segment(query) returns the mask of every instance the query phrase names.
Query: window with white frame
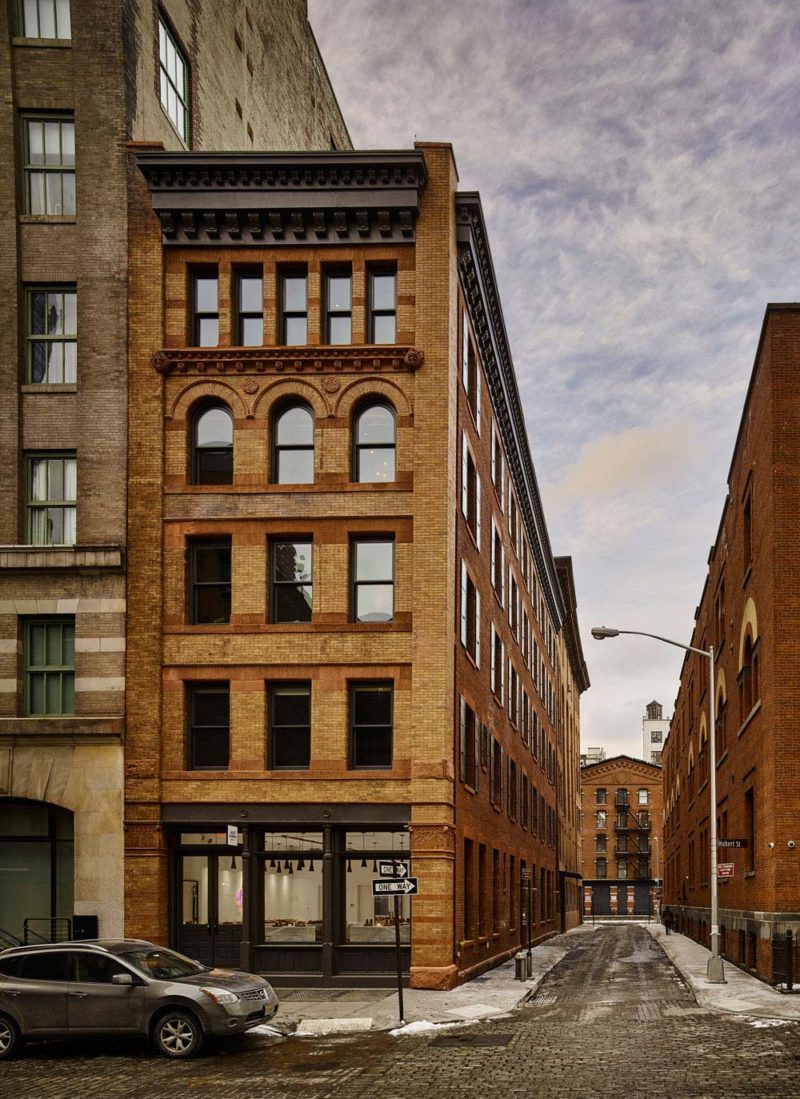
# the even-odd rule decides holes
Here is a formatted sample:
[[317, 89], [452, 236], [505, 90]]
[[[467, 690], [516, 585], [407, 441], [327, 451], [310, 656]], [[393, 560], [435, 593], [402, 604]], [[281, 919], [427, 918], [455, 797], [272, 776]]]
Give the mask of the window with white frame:
[[505, 652], [503, 643], [493, 624], [491, 630], [491, 658], [490, 681], [492, 691], [502, 706], [504, 695], [505, 665]]
[[481, 644], [480, 635], [480, 593], [477, 589], [468, 571], [466, 563], [462, 561], [461, 568], [461, 643], [474, 661], [477, 667], [480, 667]]
[[185, 144], [189, 145], [189, 68], [187, 60], [178, 43], [175, 36], [162, 17], [159, 21], [159, 56], [160, 96], [161, 104], [178, 135]]
[[22, 36], [28, 38], [69, 40], [71, 36], [70, 0], [22, 0], [20, 6], [21, 26]]
[[462, 475], [461, 479], [462, 513], [479, 550], [481, 545], [481, 484], [472, 452], [468, 442], [466, 432], [462, 432]]

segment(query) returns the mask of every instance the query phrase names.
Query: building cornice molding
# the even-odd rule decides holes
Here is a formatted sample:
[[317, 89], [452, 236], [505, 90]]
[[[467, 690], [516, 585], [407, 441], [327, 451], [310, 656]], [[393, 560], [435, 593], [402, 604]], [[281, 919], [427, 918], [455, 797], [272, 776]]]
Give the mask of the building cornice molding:
[[581, 767], [581, 775], [584, 776], [590, 773], [603, 773], [604, 771], [625, 770], [635, 773], [645, 774], [649, 777], [654, 777], [662, 773], [662, 765], [649, 762], [622, 754], [591, 764], [587, 764]]
[[455, 194], [459, 251], [459, 263], [463, 292], [467, 302], [498, 424], [529, 539], [546, 600], [557, 630], [561, 629], [567, 614], [558, 579], [531, 454], [485, 223], [479, 195], [471, 192]]
[[135, 160], [147, 182], [165, 245], [220, 245], [281, 246], [414, 241], [420, 195], [428, 177], [422, 151], [393, 152], [197, 153], [138, 152]]
[[577, 605], [572, 558], [568, 556], [558, 556], [554, 560], [566, 607], [566, 616], [564, 626], [565, 643], [573, 674], [580, 693], [584, 692], [591, 686], [581, 642], [577, 614]]
[[346, 372], [392, 373], [416, 371], [424, 364], [424, 351], [411, 346], [383, 345], [350, 346], [201, 348], [163, 348], [152, 356], [152, 365], [156, 372], [166, 376], [172, 374], [206, 376], [221, 375], [271, 374], [326, 374]]

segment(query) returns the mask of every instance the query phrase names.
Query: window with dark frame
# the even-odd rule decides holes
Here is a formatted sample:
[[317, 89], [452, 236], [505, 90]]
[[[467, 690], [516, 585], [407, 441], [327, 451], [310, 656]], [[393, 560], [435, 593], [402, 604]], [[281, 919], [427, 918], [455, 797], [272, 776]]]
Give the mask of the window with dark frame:
[[745, 837], [747, 841], [745, 864], [747, 872], [753, 872], [755, 868], [755, 861], [756, 857], [755, 848], [756, 833], [755, 816], [754, 787], [751, 787], [745, 791], [744, 798]]
[[759, 673], [759, 645], [757, 640], [754, 642], [751, 630], [749, 626], [745, 639], [742, 661], [742, 667], [738, 676], [740, 711], [739, 719], [741, 725], [750, 714], [760, 698]]
[[352, 578], [351, 617], [354, 622], [391, 622], [394, 616], [394, 541], [390, 539], [366, 538], [353, 538], [351, 542], [351, 566]]
[[314, 482], [314, 417], [307, 405], [297, 403], [280, 408], [273, 422], [273, 437], [272, 460], [273, 484], [310, 484]]
[[233, 483], [233, 421], [230, 409], [222, 404], [204, 405], [194, 413], [191, 423], [192, 440], [191, 479], [193, 485], [228, 485]]
[[742, 517], [743, 521], [742, 532], [743, 558], [743, 571], [745, 574], [752, 564], [752, 487], [749, 485], [743, 506]]
[[261, 267], [240, 268], [236, 273], [237, 340], [240, 346], [261, 346], [263, 342], [263, 275]]
[[63, 616], [50, 618], [30, 618], [23, 621], [24, 710], [27, 716], [53, 716], [75, 714], [75, 616]]
[[25, 213], [35, 216], [74, 216], [76, 211], [75, 168], [75, 125], [71, 115], [28, 115], [22, 117], [23, 137], [23, 164]]
[[473, 710], [462, 696], [460, 700], [459, 729], [459, 745], [460, 775], [461, 781], [478, 791], [480, 787], [479, 780], [480, 768], [479, 763], [481, 722]]
[[76, 540], [77, 462], [76, 455], [44, 453], [26, 455], [26, 539], [30, 545], [74, 545]]
[[480, 667], [480, 595], [465, 564], [462, 560], [461, 569], [461, 642], [477, 667]]
[[26, 362], [25, 381], [30, 384], [74, 384], [76, 380], [77, 354], [77, 293], [75, 287], [53, 287], [28, 288], [26, 294]]
[[188, 146], [190, 142], [189, 107], [190, 84], [188, 62], [171, 29], [161, 15], [159, 21], [159, 57], [160, 99], [162, 107], [181, 140]]
[[302, 540], [273, 539], [270, 543], [271, 570], [270, 619], [271, 623], [303, 623], [312, 621], [313, 543], [310, 539]]
[[311, 744], [311, 684], [306, 682], [269, 684], [269, 769], [306, 769], [310, 768]]
[[502, 806], [504, 753], [502, 747], [497, 740], [493, 739], [491, 747], [490, 774], [490, 800], [495, 807], [501, 808]]
[[284, 269], [280, 274], [281, 297], [280, 320], [280, 341], [285, 346], [302, 346], [308, 343], [307, 273], [305, 268]]
[[467, 401], [478, 429], [480, 434], [480, 411], [481, 407], [480, 392], [480, 373], [477, 357], [471, 335], [466, 307], [462, 313], [462, 340], [461, 347], [462, 369], [462, 383], [467, 396]]
[[481, 541], [481, 484], [472, 452], [469, 445], [466, 432], [462, 433], [461, 510], [471, 534], [479, 549]]
[[19, 27], [22, 36], [28, 38], [59, 40], [71, 40], [70, 0], [22, 0], [19, 5], [20, 13]]
[[211, 683], [187, 684], [187, 760], [189, 770], [227, 770], [230, 760], [230, 689], [228, 681], [215, 681]]
[[350, 685], [350, 769], [388, 769], [392, 767], [393, 735], [393, 684], [389, 682], [372, 682]]
[[395, 268], [370, 268], [369, 273], [369, 341], [374, 344], [394, 344], [396, 340], [396, 293], [397, 277]]
[[191, 337], [193, 345], [199, 347], [217, 347], [219, 340], [219, 282], [217, 268], [206, 268], [193, 270], [190, 275], [191, 287], [192, 327]]
[[188, 539], [189, 590], [189, 624], [224, 624], [230, 622], [231, 604], [231, 538]]
[[394, 482], [396, 478], [396, 422], [394, 410], [389, 404], [381, 402], [371, 402], [359, 407], [354, 420], [353, 480], [357, 483], [383, 483]]
[[352, 343], [352, 278], [350, 268], [333, 268], [325, 272], [325, 343], [333, 345], [348, 345]]

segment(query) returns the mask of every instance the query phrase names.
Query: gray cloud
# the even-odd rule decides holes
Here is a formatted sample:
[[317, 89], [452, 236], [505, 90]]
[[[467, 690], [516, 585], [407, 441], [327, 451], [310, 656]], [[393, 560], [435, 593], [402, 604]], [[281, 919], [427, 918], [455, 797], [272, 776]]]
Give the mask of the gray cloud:
[[[617, 750], [637, 750], [643, 705], [655, 696], [671, 709], [681, 662], [679, 651], [623, 639], [598, 645], [587, 634], [592, 621], [605, 620], [688, 639], [722, 505], [727, 468], [766, 301], [796, 300], [800, 254], [800, 205], [796, 198], [800, 88], [800, 7], [787, 0], [482, 0], [309, 0], [310, 16], [356, 144], [362, 147], [406, 147], [417, 138], [453, 142], [463, 187], [481, 189], [534, 454], [556, 551], [573, 553], [584, 638], [593, 686], [583, 705], [584, 739]], [[598, 446], [608, 474], [605, 482], [584, 476]], [[641, 462], [635, 485], [614, 469], [616, 439], [619, 463]], [[646, 456], [650, 437], [657, 460]]]

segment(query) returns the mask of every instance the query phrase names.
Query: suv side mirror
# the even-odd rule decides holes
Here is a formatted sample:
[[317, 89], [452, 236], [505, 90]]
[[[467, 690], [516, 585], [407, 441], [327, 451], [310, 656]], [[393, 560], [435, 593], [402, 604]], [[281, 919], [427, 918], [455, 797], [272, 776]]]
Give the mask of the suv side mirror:
[[135, 982], [132, 974], [126, 972], [124, 973], [119, 973], [112, 975], [111, 982], [113, 985], [122, 986], [133, 986]]

